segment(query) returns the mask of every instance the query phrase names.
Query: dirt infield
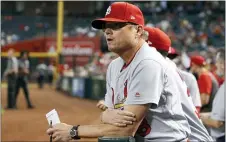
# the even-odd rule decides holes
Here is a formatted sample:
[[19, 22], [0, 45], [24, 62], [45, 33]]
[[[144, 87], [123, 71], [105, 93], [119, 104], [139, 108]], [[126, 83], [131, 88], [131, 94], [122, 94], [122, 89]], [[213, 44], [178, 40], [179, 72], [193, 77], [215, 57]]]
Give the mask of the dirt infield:
[[[35, 106], [35, 109], [27, 109], [25, 100], [22, 89], [17, 99], [18, 109], [16, 110], [5, 110], [1, 118], [1, 140], [4, 141], [49, 141], [49, 136], [45, 133], [48, 126], [48, 123], [46, 119], [45, 114], [54, 108], [58, 111], [61, 122], [64, 122], [70, 124], [95, 124], [99, 122], [99, 117], [100, 111], [95, 106], [97, 101], [81, 99], [72, 97], [56, 91], [52, 89], [47, 86], [44, 89], [40, 90], [36, 86], [30, 87], [30, 94], [31, 100]], [[7, 93], [5, 87], [1, 87], [1, 102], [2, 108], [6, 106]], [[95, 139], [82, 139], [79, 141], [98, 141]]]

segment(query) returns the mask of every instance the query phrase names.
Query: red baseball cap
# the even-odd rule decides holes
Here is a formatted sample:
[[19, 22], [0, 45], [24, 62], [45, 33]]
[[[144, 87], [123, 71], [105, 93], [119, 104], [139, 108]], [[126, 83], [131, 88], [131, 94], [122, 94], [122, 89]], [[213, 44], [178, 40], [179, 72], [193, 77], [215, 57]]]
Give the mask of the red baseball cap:
[[96, 19], [92, 21], [92, 27], [97, 29], [101, 29], [103, 28], [103, 24], [105, 24], [105, 22], [129, 22], [134, 23], [139, 25], [144, 26], [144, 18], [142, 13], [140, 9], [136, 6], [132, 4], [125, 2], [114, 2], [109, 6], [107, 10], [104, 18]]
[[191, 65], [193, 63], [197, 65], [201, 66], [206, 64], [206, 62], [204, 58], [205, 57], [203, 57], [199, 55], [194, 55], [196, 56], [192, 56], [191, 59]]
[[167, 34], [166, 34], [158, 28], [150, 27], [144, 27], [144, 30], [148, 32], [149, 33], [148, 40], [148, 44], [153, 47], [154, 47], [159, 50], [167, 51], [168, 52], [171, 46], [171, 41]]

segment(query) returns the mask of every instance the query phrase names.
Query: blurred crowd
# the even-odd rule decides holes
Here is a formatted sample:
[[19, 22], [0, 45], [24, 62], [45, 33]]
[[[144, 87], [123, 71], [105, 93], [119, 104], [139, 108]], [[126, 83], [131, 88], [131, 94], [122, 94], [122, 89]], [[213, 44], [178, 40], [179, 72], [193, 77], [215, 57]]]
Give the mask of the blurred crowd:
[[73, 76], [80, 77], [95, 77], [104, 80], [106, 76], [107, 68], [111, 61], [117, 58], [118, 56], [118, 55], [112, 52], [103, 53], [97, 52], [90, 58], [90, 59], [89, 63], [84, 66], [76, 66], [75, 68], [67, 64], [61, 65], [59, 65], [59, 71], [61, 75], [66, 76], [75, 77]]
[[[188, 67], [189, 65], [189, 59], [188, 57], [194, 54], [200, 54], [206, 58], [209, 65], [210, 70], [214, 70], [214, 66], [215, 62], [214, 58], [217, 48], [221, 48], [225, 46], [225, 18], [223, 13], [224, 9], [224, 3], [219, 1], [207, 2], [203, 1], [191, 2], [178, 2], [178, 3], [163, 1], [155, 1], [151, 2], [132, 2], [140, 7], [144, 14], [146, 21], [146, 25], [152, 27], [157, 27], [164, 31], [171, 39], [173, 47], [182, 55], [181, 66]], [[19, 16], [8, 15], [2, 16], [1, 25], [2, 25], [1, 38], [1, 46], [16, 42], [21, 40], [25, 40], [38, 37], [50, 37], [56, 35], [56, 16], [43, 16], [42, 14], [49, 9], [45, 8], [51, 3], [44, 2], [40, 2], [41, 4], [37, 4], [36, 8], [30, 10], [36, 16], [25, 16], [17, 15]], [[71, 76], [87, 76], [94, 75], [105, 76], [106, 64], [104, 60], [108, 60], [113, 57], [112, 53], [105, 53], [108, 51], [105, 39], [102, 32], [93, 29], [90, 25], [91, 19], [94, 19], [94, 15], [90, 14], [87, 16], [70, 16], [70, 9], [65, 9], [64, 28], [63, 37], [76, 36], [86, 36], [90, 37], [99, 36], [101, 37], [101, 53], [96, 53], [91, 57], [88, 65], [84, 66], [77, 66], [74, 69], [66, 64], [59, 67], [59, 71], [63, 69]], [[96, 3], [100, 7], [99, 11], [105, 9], [102, 3]], [[52, 3], [53, 5], [57, 3]]]
[[[148, 26], [153, 26], [158, 27], [169, 35], [175, 48], [177, 49], [190, 51], [207, 49], [210, 47], [218, 48], [224, 46], [225, 28], [224, 3], [219, 1], [209, 2], [199, 1], [192, 3], [181, 3], [175, 5], [166, 1], [152, 2], [132, 2], [140, 7], [144, 12], [145, 19]], [[34, 9], [36, 16], [2, 16], [1, 46], [5, 46], [4, 45], [22, 40], [38, 37], [49, 36], [56, 36], [56, 17], [49, 17], [41, 16], [40, 14], [46, 5], [44, 1], [41, 6]], [[64, 37], [73, 36], [86, 36], [90, 37], [99, 36], [103, 36], [102, 33], [90, 27], [90, 19], [94, 19], [95, 15], [90, 15], [90, 17], [74, 16], [67, 16], [67, 9], [64, 20]], [[103, 40], [103, 46], [105, 41]]]

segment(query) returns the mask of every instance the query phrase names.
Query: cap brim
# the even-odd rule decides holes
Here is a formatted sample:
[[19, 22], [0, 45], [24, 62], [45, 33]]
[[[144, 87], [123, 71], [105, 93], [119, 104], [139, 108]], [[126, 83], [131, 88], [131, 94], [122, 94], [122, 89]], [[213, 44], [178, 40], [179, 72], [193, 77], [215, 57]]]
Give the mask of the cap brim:
[[93, 28], [98, 29], [103, 29], [104, 26], [103, 25], [107, 22], [128, 22], [125, 20], [123, 20], [115, 18], [99, 18], [101, 19], [97, 19], [93, 20], [91, 24]]

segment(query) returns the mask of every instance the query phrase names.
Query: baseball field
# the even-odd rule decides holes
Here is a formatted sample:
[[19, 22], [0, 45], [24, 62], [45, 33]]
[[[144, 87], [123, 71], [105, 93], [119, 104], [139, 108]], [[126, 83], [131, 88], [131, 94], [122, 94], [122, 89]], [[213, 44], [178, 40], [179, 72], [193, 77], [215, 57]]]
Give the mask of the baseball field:
[[[69, 124], [95, 124], [99, 122], [99, 118], [100, 110], [97, 109], [96, 106], [97, 101], [92, 100], [88, 100], [72, 97], [64, 94], [53, 89], [48, 86], [42, 89], [38, 89], [36, 85], [34, 84], [29, 86], [30, 96], [31, 100], [35, 107], [34, 109], [27, 109], [25, 98], [22, 89], [20, 91], [17, 102], [17, 110], [4, 110], [1, 116], [1, 141], [49, 141], [49, 136], [45, 133], [48, 127], [48, 123], [46, 119], [46, 113], [55, 108], [59, 115], [60, 121]], [[3, 108], [6, 106], [7, 94], [7, 90], [6, 86], [1, 86], [1, 105]], [[97, 141], [97, 139], [82, 139], [78, 141]]]

